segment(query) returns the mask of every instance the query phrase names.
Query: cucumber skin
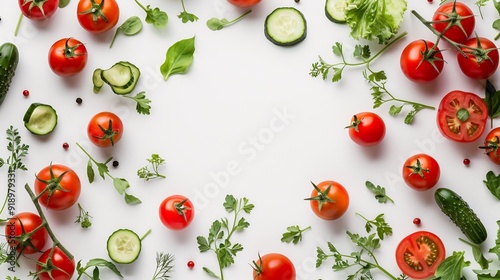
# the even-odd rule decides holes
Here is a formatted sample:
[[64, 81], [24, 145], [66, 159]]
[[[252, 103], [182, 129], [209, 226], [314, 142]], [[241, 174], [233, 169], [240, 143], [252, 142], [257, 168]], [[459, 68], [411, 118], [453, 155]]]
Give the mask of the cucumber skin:
[[17, 48], [14, 44], [10, 43], [5, 43], [0, 46], [0, 105], [2, 104], [7, 94], [13, 77], [19, 61], [19, 53]]
[[466, 201], [452, 190], [445, 188], [440, 188], [435, 191], [435, 198], [436, 202], [444, 214], [446, 214], [457, 227], [459, 227], [463, 234], [472, 242], [476, 244], [482, 244], [487, 238], [487, 232], [483, 224], [474, 212], [469, 206]]

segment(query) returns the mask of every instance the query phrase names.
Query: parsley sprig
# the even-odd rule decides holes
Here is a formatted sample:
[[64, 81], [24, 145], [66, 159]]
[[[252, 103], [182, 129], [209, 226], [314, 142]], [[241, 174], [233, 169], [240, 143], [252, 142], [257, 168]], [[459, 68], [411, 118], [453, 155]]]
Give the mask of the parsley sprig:
[[230, 266], [234, 263], [234, 258], [238, 252], [243, 251], [243, 246], [237, 242], [233, 244], [230, 240], [232, 236], [235, 232], [240, 232], [249, 227], [250, 225], [244, 218], [239, 215], [243, 213], [250, 214], [255, 205], [251, 204], [247, 198], [236, 199], [233, 195], [227, 195], [223, 204], [224, 207], [228, 213], [233, 213], [233, 221], [231, 222], [225, 217], [213, 222], [209, 230], [208, 237], [198, 236], [197, 239], [198, 247], [201, 252], [213, 251], [217, 257], [219, 268], [219, 275], [218, 275], [210, 269], [206, 267], [202, 267], [204, 271], [211, 276], [223, 280], [224, 278], [223, 269]]
[[21, 143], [21, 136], [20, 136], [17, 128], [10, 126], [6, 131], [7, 137], [5, 138], [9, 141], [7, 145], [7, 150], [11, 153], [9, 157], [5, 160], [0, 157], [0, 166], [1, 168], [4, 164], [8, 164], [9, 172], [13, 172], [16, 170], [22, 170], [26, 172], [27, 168], [22, 161], [28, 154], [29, 149], [29, 145]]
[[139, 6], [142, 9], [146, 12], [146, 16], [145, 20], [147, 24], [152, 24], [154, 28], [158, 29], [162, 29], [166, 27], [168, 23], [168, 17], [167, 13], [159, 9], [158, 7], [152, 8], [148, 5], [145, 6], [141, 4], [138, 0], [134, 0]]
[[288, 243], [292, 242], [293, 244], [297, 244], [301, 241], [303, 236], [303, 232], [307, 231], [307, 230], [311, 229], [311, 226], [305, 227], [307, 228], [301, 229], [298, 225], [295, 225], [287, 227], [287, 232], [283, 233], [282, 236], [281, 241], [284, 242]]
[[389, 201], [393, 203], [394, 203], [394, 200], [387, 195], [386, 194], [385, 188], [380, 186], [380, 185], [375, 186], [372, 182], [366, 180], [365, 185], [375, 196], [379, 203], [386, 203]]
[[151, 105], [150, 107], [151, 100], [146, 97], [145, 92], [146, 91], [142, 91], [140, 92], [134, 96], [124, 95], [121, 96], [135, 101], [136, 103], [136, 110], [139, 114], [148, 115], [150, 114]]
[[158, 178], [166, 178], [166, 176], [162, 174], [158, 170], [160, 166], [165, 164], [165, 159], [164, 159], [158, 154], [152, 154], [150, 158], [148, 159], [149, 165], [140, 168], [137, 172], [138, 177], [147, 181]]
[[194, 14], [187, 12], [185, 7], [184, 0], [181, 0], [181, 2], [183, 10], [178, 16], [178, 18], [180, 18], [183, 23], [187, 23], [188, 21], [190, 22], [194, 22], [198, 20], [199, 18]]

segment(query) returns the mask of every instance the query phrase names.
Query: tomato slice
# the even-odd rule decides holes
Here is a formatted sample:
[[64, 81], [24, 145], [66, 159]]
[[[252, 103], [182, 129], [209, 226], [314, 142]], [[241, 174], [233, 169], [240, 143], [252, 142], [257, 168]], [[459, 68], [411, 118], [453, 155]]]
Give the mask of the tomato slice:
[[446, 138], [459, 142], [472, 142], [478, 139], [484, 132], [488, 116], [488, 111], [485, 102], [477, 95], [473, 93], [456, 90], [454, 90], [445, 95], [441, 101], [438, 109], [437, 118], [438, 127], [440, 131]]
[[396, 250], [396, 261], [398, 266], [404, 274], [414, 279], [424, 279], [433, 275], [439, 265], [445, 258], [446, 254], [444, 245], [440, 238], [433, 233], [426, 231], [417, 231], [402, 239]]

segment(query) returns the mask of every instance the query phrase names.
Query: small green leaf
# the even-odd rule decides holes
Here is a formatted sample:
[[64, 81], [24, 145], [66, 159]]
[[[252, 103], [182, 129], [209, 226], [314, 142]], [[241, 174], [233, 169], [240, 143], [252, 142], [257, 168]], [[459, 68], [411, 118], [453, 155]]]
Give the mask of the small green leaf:
[[486, 186], [492, 195], [496, 197], [496, 198], [500, 200], [500, 173], [497, 177], [493, 171], [489, 171], [486, 175], [486, 179], [484, 180], [483, 181]]
[[118, 33], [122, 32], [123, 34], [128, 36], [132, 36], [138, 33], [142, 30], [142, 22], [139, 17], [135, 16], [131, 16], [133, 17], [128, 18], [121, 26], [116, 29], [115, 33], [110, 45], [110, 49], [112, 47], [116, 38], [118, 34]]
[[124, 198], [125, 202], [130, 205], [136, 205], [142, 203], [142, 201], [138, 198], [132, 195], [125, 193]]
[[161, 65], [160, 70], [165, 81], [172, 75], [177, 74], [182, 74], [186, 73], [189, 67], [193, 61], [193, 57], [195, 50], [195, 37], [181, 40], [174, 44], [167, 50], [165, 62]]
[[225, 201], [223, 204], [223, 205], [227, 212], [231, 212], [236, 211], [237, 205], [237, 201], [233, 195], [226, 195], [225, 200]]
[[389, 114], [393, 116], [394, 116], [398, 115], [401, 111], [404, 105], [398, 106], [395, 105], [391, 105], [389, 110]]
[[343, 54], [343, 50], [342, 43], [338, 42], [336, 42], [334, 46], [332, 48], [332, 52], [336, 55], [341, 56]]
[[65, 7], [70, 3], [70, 0], [60, 0], [59, 3], [58, 7], [60, 8], [64, 8]]
[[183, 23], [191, 22], [195, 22], [196, 21], [200, 19], [195, 15], [191, 13], [185, 12], [187, 11], [183, 11], [178, 15], [178, 19], [179, 17]]
[[462, 279], [463, 273], [463, 268], [464, 268], [470, 265], [470, 262], [464, 260], [464, 252], [458, 252], [454, 251], [452, 255], [446, 258], [438, 267], [434, 275], [436, 277], [440, 277], [439, 280], [455, 280]]
[[215, 278], [220, 279], [220, 277], [213, 272], [213, 271], [206, 267], [201, 268], [210, 276]]
[[146, 8], [148, 10], [146, 11], [147, 15], [145, 19], [146, 23], [151, 24], [152, 24], [154, 28], [158, 29], [162, 29], [166, 27], [168, 23], [168, 17], [167, 13], [163, 11], [156, 7], [152, 10], [149, 4]]
[[114, 186], [116, 190], [117, 190], [120, 195], [124, 194], [126, 189], [130, 187], [130, 186], [127, 180], [123, 178], [114, 178], [113, 181]]
[[87, 178], [88, 176], [89, 183], [93, 183], [95, 176], [94, 170], [93, 168], [92, 161], [89, 159], [87, 163]]

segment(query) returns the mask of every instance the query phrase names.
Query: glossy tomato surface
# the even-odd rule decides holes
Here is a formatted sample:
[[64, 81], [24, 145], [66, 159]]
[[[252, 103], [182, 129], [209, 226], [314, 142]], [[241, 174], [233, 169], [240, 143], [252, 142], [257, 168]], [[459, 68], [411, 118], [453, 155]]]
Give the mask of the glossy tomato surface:
[[459, 142], [472, 142], [480, 138], [484, 131], [488, 117], [488, 110], [486, 105], [482, 98], [473, 93], [457, 90], [453, 90], [444, 96], [440, 102], [437, 114], [437, 122], [439, 130], [443, 136], [444, 136], [448, 139]]
[[115, 27], [119, 19], [120, 11], [118, 3], [114, 0], [79, 0], [77, 8], [77, 17], [80, 24], [83, 28], [89, 32], [94, 33], [102, 33], [107, 31]]
[[51, 47], [49, 51], [48, 58], [49, 65], [52, 71], [56, 74], [60, 76], [72, 76], [81, 72], [84, 68], [87, 62], [88, 58], [87, 50], [84, 44], [78, 40], [73, 38], [64, 38], [55, 42]]
[[269, 253], [265, 255], [261, 256], [260, 255], [258, 260], [254, 261], [254, 265], [253, 278], [251, 279], [258, 280], [296, 280], [296, 272], [295, 267], [291, 260], [283, 254], [277, 253]]
[[370, 112], [362, 112], [355, 115], [351, 118], [351, 124], [347, 127], [349, 130], [349, 135], [352, 140], [356, 143], [362, 146], [373, 146], [381, 142], [385, 136], [386, 132], [386, 127], [384, 122], [382, 118], [378, 115], [374, 113]]
[[16, 247], [18, 252], [24, 254], [31, 254], [39, 252], [43, 249], [48, 238], [48, 233], [45, 227], [40, 227], [42, 224], [42, 220], [40, 216], [31, 212], [21, 212], [10, 218], [5, 227], [5, 234], [9, 247]]
[[448, 2], [441, 5], [437, 8], [433, 16], [432, 21], [434, 22], [432, 25], [436, 30], [452, 41], [459, 43], [464, 43], [472, 34], [475, 28], [475, 16], [472, 10], [466, 4], [456, 1]]
[[[75, 263], [74, 259], [70, 259], [59, 247], [55, 247], [52, 251], [52, 248], [46, 250], [39, 258], [37, 263], [36, 268], [38, 274], [39, 280], [71, 280], [75, 270]], [[49, 259], [51, 264], [55, 268], [50, 271], [44, 271], [43, 268], [47, 263]]]
[[441, 73], [444, 67], [444, 61], [443, 56], [438, 47], [432, 42], [424, 40], [415, 40], [417, 41], [410, 42], [403, 50], [400, 57], [400, 67], [405, 76], [410, 80], [417, 83], [426, 83], [435, 80]]
[[99, 147], [107, 147], [114, 146], [122, 137], [124, 129], [123, 123], [121, 119], [115, 114], [111, 112], [100, 112], [93, 116], [90, 120], [87, 127], [87, 135], [90, 141], [94, 144]]
[[435, 186], [439, 180], [440, 176], [440, 167], [437, 161], [430, 155], [421, 153], [422, 154], [417, 154], [410, 157], [405, 161], [403, 165], [402, 174], [403, 178], [407, 185], [416, 190], [421, 191], [429, 190]]
[[485, 138], [484, 145], [480, 148], [484, 149], [486, 154], [493, 163], [500, 165], [500, 127], [496, 127], [489, 132]]
[[438, 236], [433, 233], [426, 231], [417, 231], [407, 236], [401, 240], [397, 247], [395, 255], [397, 264], [401, 271], [403, 273], [413, 279], [424, 279], [432, 276], [441, 262], [445, 259], [446, 255], [444, 243], [442, 241]]
[[159, 215], [160, 219], [164, 226], [172, 230], [180, 230], [185, 228], [190, 225], [194, 218], [195, 211], [192, 203], [187, 197], [180, 195], [173, 195], [164, 199], [161, 203], [159, 207]]
[[334, 181], [324, 181], [316, 185], [317, 184], [312, 183], [313, 187], [310, 197], [305, 200], [310, 200], [310, 206], [315, 215], [322, 219], [327, 220], [334, 220], [339, 218], [347, 211], [349, 204], [349, 196], [347, 190], [340, 184]]
[[81, 183], [79, 177], [75, 171], [65, 165], [57, 164], [51, 164], [38, 172], [34, 183], [34, 187], [36, 195], [39, 195], [43, 192], [39, 199], [40, 204], [52, 210], [64, 210], [72, 206], [77, 202], [81, 192]]
[[497, 70], [499, 62], [499, 53], [495, 44], [489, 39], [482, 37], [468, 39], [461, 48], [464, 53], [458, 52], [457, 55], [457, 60], [460, 68], [465, 75], [473, 79], [482, 80], [490, 78]]
[[21, 9], [22, 14], [26, 17], [32, 20], [37, 21], [41, 21], [46, 20], [53, 16], [53, 14], [58, 10], [59, 0], [18, 0], [19, 5]]
[[243, 8], [246, 8], [254, 6], [261, 2], [261, 0], [227, 0], [229, 3], [235, 6]]

